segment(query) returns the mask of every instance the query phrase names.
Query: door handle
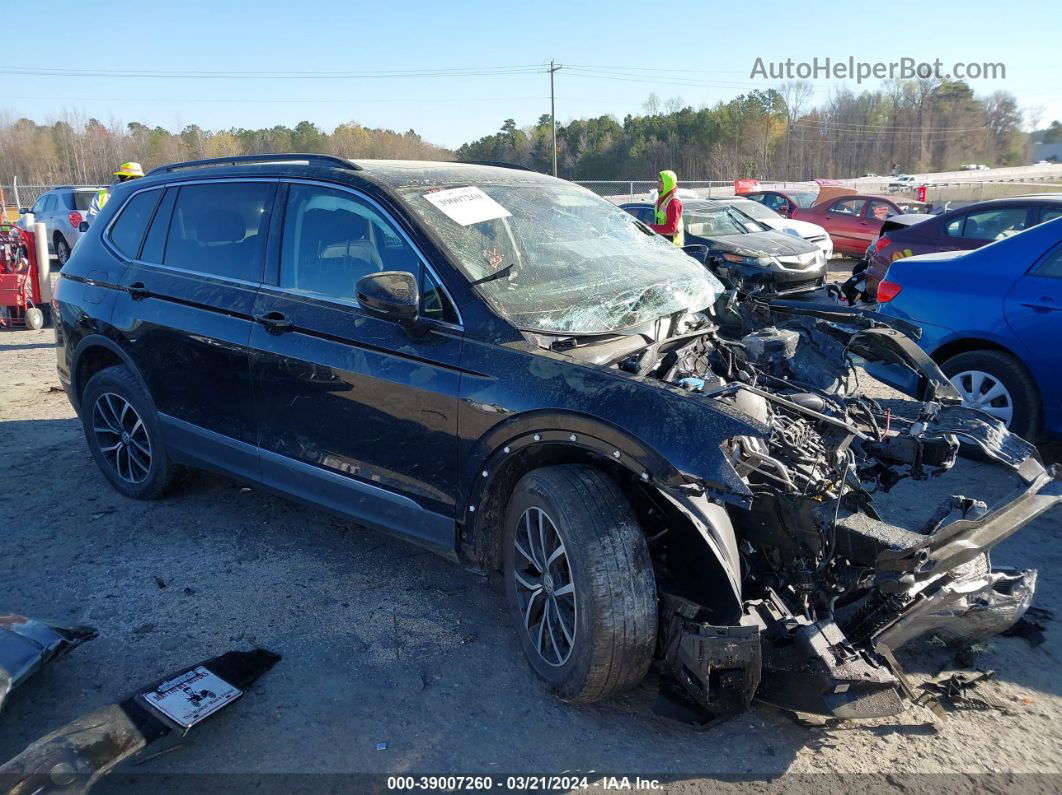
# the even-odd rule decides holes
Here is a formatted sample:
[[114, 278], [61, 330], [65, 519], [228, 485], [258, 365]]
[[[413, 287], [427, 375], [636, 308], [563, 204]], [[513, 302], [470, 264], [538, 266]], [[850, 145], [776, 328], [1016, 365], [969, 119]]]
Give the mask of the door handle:
[[280, 333], [292, 329], [292, 324], [283, 313], [276, 311], [272, 311], [267, 313], [253, 316], [255, 321], [263, 326], [272, 333]]
[[142, 282], [137, 281], [131, 284], [126, 288], [133, 300], [141, 300], [150, 297], [150, 292]]
[[1041, 296], [1036, 301], [1024, 302], [1021, 305], [1032, 309], [1036, 312], [1043, 313], [1054, 311], [1062, 311], [1062, 306], [1057, 305], [1054, 299], [1049, 296]]

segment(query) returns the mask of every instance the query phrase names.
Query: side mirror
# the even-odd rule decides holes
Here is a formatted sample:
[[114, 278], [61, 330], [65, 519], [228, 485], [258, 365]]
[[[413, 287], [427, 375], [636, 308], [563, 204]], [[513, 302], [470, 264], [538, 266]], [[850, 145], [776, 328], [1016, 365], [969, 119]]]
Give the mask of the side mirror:
[[682, 247], [683, 252], [697, 260], [699, 262], [703, 264], [705, 263], [708, 255], [708, 246], [703, 244], [690, 244]]
[[29, 213], [30, 212], [29, 208], [22, 207], [18, 209], [18, 214], [20, 215], [24, 215]]
[[405, 328], [414, 328], [418, 317], [420, 298], [417, 278], [411, 273], [403, 271], [383, 271], [369, 274], [360, 278], [356, 284], [356, 300], [367, 313], [380, 318], [397, 322]]
[[83, 233], [88, 231], [89, 227], [89, 222], [84, 220], [80, 222], [78, 228], [79, 232]]

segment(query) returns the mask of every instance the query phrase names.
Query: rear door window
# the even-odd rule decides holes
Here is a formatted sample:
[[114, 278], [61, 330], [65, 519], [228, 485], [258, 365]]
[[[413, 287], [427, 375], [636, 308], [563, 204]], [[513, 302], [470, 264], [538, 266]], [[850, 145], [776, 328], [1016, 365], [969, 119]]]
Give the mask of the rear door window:
[[1014, 235], [1027, 228], [1029, 207], [1013, 207], [999, 208], [973, 212], [954, 218], [945, 225], [945, 233], [949, 236], [981, 241], [993, 241]]
[[137, 259], [147, 226], [151, 219], [156, 205], [161, 195], [162, 190], [150, 190], [136, 194], [126, 202], [109, 233], [110, 240], [120, 253], [129, 259]]
[[1042, 223], [1062, 217], [1062, 207], [1049, 207], [1042, 209], [1040, 221]]
[[210, 275], [260, 284], [264, 275], [265, 244], [276, 183], [264, 182], [219, 182], [180, 186], [175, 200], [163, 257], [163, 265]]
[[883, 221], [892, 216], [897, 214], [892, 205], [887, 202], [876, 200], [870, 200], [867, 213], [868, 218], [880, 221]]

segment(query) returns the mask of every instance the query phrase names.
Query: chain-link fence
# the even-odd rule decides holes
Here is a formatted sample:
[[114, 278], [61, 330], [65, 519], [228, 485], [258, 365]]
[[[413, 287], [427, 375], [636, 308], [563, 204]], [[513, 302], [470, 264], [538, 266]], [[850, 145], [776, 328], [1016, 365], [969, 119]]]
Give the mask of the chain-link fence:
[[[615, 203], [648, 200], [651, 192], [656, 190], [657, 180], [592, 180], [575, 182], [580, 185]], [[680, 189], [694, 191], [698, 196], [707, 197], [733, 194], [733, 181], [699, 181], [681, 180]]]

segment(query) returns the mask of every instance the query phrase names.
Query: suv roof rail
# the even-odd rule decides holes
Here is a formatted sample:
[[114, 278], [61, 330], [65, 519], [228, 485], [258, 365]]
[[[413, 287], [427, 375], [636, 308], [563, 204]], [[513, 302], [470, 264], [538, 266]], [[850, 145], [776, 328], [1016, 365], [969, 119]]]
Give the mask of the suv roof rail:
[[521, 165], [499, 161], [477, 160], [475, 161], [449, 161], [459, 164], [489, 166], [534, 172], [534, 169]]
[[346, 159], [331, 155], [312, 153], [285, 153], [283, 154], [256, 154], [186, 161], [165, 165], [151, 170], [148, 174], [168, 173], [180, 170], [246, 164], [274, 164], [306, 162], [308, 164], [316, 164], [351, 170], [362, 170], [362, 167]]

